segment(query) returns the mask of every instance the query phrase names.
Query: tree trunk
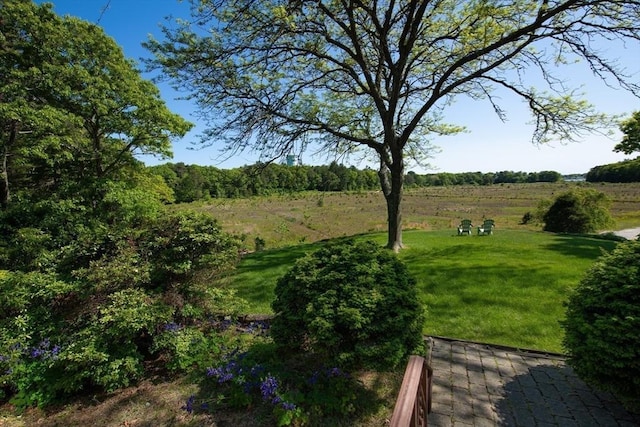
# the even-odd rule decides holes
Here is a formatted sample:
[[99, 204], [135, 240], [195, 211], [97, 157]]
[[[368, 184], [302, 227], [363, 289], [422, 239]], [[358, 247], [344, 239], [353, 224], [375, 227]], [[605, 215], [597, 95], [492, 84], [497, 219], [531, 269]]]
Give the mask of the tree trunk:
[[2, 167], [0, 173], [0, 210], [6, 210], [8, 206], [9, 198], [9, 187], [8, 174], [6, 170], [6, 149], [4, 154], [3, 152]]
[[18, 122], [13, 122], [10, 129], [8, 141], [3, 145], [0, 162], [0, 209], [5, 210], [7, 209], [10, 199], [10, 194], [8, 170], [8, 158], [10, 149], [16, 141], [18, 130]]
[[387, 248], [397, 252], [403, 247], [402, 238], [402, 220], [401, 203], [403, 194], [404, 166], [402, 160], [396, 161], [389, 168], [382, 164], [378, 173], [380, 178], [382, 190], [385, 197], [387, 208], [388, 236]]

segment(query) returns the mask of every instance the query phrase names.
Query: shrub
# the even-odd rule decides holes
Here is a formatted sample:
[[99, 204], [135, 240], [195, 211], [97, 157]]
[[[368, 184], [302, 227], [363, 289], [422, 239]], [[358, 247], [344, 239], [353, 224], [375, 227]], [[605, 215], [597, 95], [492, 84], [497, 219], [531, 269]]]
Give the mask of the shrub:
[[629, 241], [618, 245], [611, 253], [603, 255], [588, 272], [568, 301], [566, 320], [562, 323], [566, 333], [563, 343], [569, 356], [569, 363], [580, 377], [592, 385], [615, 394], [631, 409], [640, 411], [640, 318], [640, 241]]
[[529, 223], [533, 220], [534, 216], [533, 215], [530, 211], [527, 211], [523, 216], [521, 220], [521, 224], [524, 225], [528, 224]]
[[575, 188], [558, 196], [544, 215], [544, 230], [554, 232], [579, 233], [591, 233], [611, 225], [613, 221], [608, 210], [611, 202], [604, 193], [589, 189]]
[[264, 239], [258, 236], [259, 237], [256, 237], [254, 241], [255, 245], [255, 251], [262, 251], [265, 249], [266, 245], [266, 243]]
[[396, 366], [420, 346], [423, 311], [416, 292], [415, 281], [394, 254], [370, 241], [357, 243], [351, 240], [341, 243], [330, 244], [299, 260], [276, 284], [276, 296], [272, 306], [275, 313], [271, 333], [277, 345], [289, 351], [304, 351], [316, 354], [329, 365], [350, 369], [367, 368], [389, 369]]
[[[113, 390], [130, 384], [144, 374], [145, 360], [156, 356], [175, 370], [188, 370], [193, 364], [209, 363], [214, 334], [172, 337], [162, 332], [166, 324], [201, 325], [212, 316], [237, 314], [244, 304], [231, 292], [211, 286], [212, 281], [238, 260], [238, 241], [220, 230], [215, 220], [208, 215], [183, 212], [154, 216], [141, 209], [140, 215], [124, 216], [118, 226], [109, 227], [98, 222], [86, 227], [78, 225], [75, 238], [58, 249], [55, 239], [35, 228], [16, 228], [3, 246], [6, 259], [27, 254], [21, 267], [37, 271], [7, 271], [0, 278], [0, 400], [10, 398], [17, 407], [35, 405], [46, 406], [58, 398], [95, 386], [105, 390]], [[20, 251], [6, 242], [25, 243]]]
[[163, 216], [144, 232], [140, 244], [143, 255], [152, 263], [151, 278], [154, 283], [161, 284], [170, 283], [174, 281], [188, 281], [194, 273], [206, 269], [218, 272], [228, 269], [234, 266], [238, 259], [239, 240], [223, 232], [215, 219], [209, 215], [192, 211], [181, 211]]
[[155, 337], [153, 347], [153, 351], [161, 351], [169, 358], [166, 366], [169, 370], [177, 372], [185, 372], [197, 368], [203, 368], [217, 362], [220, 357], [221, 348], [228, 344], [219, 333], [215, 331], [207, 333], [203, 332], [200, 328], [192, 327], [186, 327], [173, 323], [163, 325], [162, 332]]

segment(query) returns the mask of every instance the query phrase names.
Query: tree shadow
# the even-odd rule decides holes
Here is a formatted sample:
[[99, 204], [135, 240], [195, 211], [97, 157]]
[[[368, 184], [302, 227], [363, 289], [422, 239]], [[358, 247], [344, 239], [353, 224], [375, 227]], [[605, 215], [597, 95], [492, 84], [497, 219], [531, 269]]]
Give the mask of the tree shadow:
[[524, 373], [511, 378], [504, 386], [502, 395], [494, 405], [501, 426], [519, 426], [554, 425], [599, 426], [640, 425], [640, 415], [627, 411], [613, 395], [593, 389], [578, 378], [572, 369], [565, 365], [539, 365], [530, 368]]
[[592, 235], [558, 234], [552, 243], [545, 245], [547, 249], [558, 252], [564, 255], [569, 256], [587, 259], [596, 259], [605, 252], [609, 252], [615, 248], [620, 240], [613, 240]]

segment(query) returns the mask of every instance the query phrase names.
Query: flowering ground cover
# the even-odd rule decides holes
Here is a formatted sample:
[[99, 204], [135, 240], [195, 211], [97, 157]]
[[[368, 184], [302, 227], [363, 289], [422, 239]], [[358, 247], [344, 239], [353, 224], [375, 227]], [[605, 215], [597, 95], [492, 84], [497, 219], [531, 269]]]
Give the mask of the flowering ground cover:
[[[222, 346], [218, 362], [207, 366], [195, 364], [190, 374], [177, 376], [159, 366], [155, 375], [134, 386], [107, 393], [90, 394], [46, 409], [29, 408], [18, 416], [10, 405], [0, 406], [0, 423], [3, 427], [52, 426], [83, 426], [90, 423], [93, 427], [158, 425], [171, 426], [208, 426], [229, 425], [250, 427], [283, 425], [310, 420], [324, 420], [332, 425], [358, 426], [381, 425], [391, 414], [402, 377], [403, 367], [393, 372], [361, 372], [347, 373], [336, 367], [320, 367], [312, 360], [303, 358], [287, 362], [277, 354], [269, 336], [269, 321], [234, 321], [227, 319], [214, 320], [206, 327], [212, 327], [237, 339], [228, 339], [229, 347]], [[25, 349], [37, 357], [55, 357], [55, 347], [46, 341], [35, 348]], [[185, 330], [184, 325], [167, 324], [166, 331], [177, 334]]]

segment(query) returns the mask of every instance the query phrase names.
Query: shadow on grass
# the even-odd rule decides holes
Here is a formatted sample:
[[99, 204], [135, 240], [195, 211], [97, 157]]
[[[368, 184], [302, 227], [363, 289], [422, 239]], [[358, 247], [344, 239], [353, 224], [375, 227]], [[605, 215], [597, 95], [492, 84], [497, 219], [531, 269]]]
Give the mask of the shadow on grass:
[[252, 313], [257, 314], [266, 314], [271, 313], [270, 305], [274, 297], [274, 291], [277, 280], [294, 264], [296, 260], [319, 248], [319, 244], [303, 244], [295, 246], [261, 251], [252, 253], [245, 256], [234, 271], [221, 282], [224, 286], [237, 290], [237, 296], [246, 300], [251, 307]]
[[274, 296], [274, 290], [278, 279], [286, 273], [294, 264], [300, 258], [319, 249], [324, 245], [330, 242], [338, 242], [351, 239], [351, 237], [341, 237], [312, 243], [255, 252], [245, 256], [239, 264], [234, 272], [221, 282], [228, 287], [237, 290], [237, 296], [248, 301], [255, 314], [266, 314], [271, 312], [270, 306]]
[[239, 274], [276, 269], [282, 266], [291, 266], [299, 258], [319, 248], [319, 244], [304, 244], [300, 245], [256, 252], [246, 255], [236, 270]]
[[557, 234], [552, 243], [545, 245], [545, 249], [558, 252], [563, 255], [568, 256], [594, 260], [601, 256], [605, 252], [609, 252], [614, 249], [620, 240], [603, 238], [598, 236], [590, 235]]

